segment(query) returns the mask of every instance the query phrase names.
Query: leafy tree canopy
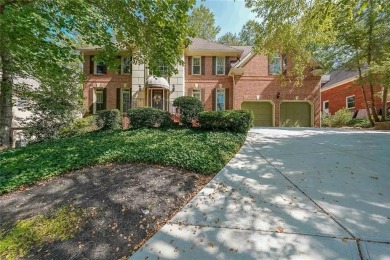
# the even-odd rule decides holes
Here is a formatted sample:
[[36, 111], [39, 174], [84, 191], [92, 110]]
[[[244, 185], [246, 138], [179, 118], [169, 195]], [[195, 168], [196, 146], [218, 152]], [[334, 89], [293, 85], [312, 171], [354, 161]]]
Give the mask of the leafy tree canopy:
[[190, 29], [191, 35], [192, 36], [214, 41], [221, 28], [215, 25], [215, 21], [213, 12], [208, 8], [202, 4], [198, 7], [195, 7], [192, 11], [189, 18], [188, 25]]
[[242, 43], [237, 35], [230, 32], [229, 32], [225, 34], [218, 39], [218, 42], [224, 44], [232, 46], [235, 46], [242, 45]]

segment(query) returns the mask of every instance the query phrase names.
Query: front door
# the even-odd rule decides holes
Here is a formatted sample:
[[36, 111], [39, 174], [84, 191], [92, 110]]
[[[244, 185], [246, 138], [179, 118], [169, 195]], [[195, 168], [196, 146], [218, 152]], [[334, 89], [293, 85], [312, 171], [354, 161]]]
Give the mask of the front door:
[[164, 96], [163, 89], [152, 89], [151, 94], [151, 107], [159, 109], [164, 110]]

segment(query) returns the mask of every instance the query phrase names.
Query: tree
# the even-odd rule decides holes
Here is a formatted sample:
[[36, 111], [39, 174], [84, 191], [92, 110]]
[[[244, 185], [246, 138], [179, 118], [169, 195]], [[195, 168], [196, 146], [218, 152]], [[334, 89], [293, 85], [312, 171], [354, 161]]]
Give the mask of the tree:
[[6, 148], [10, 146], [12, 114], [12, 98], [14, 94], [21, 87], [14, 83], [14, 78], [32, 76], [41, 82], [62, 82], [66, 76], [71, 74], [72, 68], [65, 65], [81, 59], [80, 54], [76, 51], [76, 47], [80, 41], [90, 45], [102, 46], [103, 58], [114, 60], [120, 49], [126, 49], [133, 52], [133, 61], [147, 63], [158, 60], [167, 65], [169, 73], [174, 73], [176, 64], [181, 62], [181, 49], [189, 44], [188, 36], [188, 10], [195, 4], [195, 0], [138, 1], [134, 0], [114, 0], [110, 1], [100, 0], [93, 1], [77, 0], [0, 0], [0, 63], [2, 80], [0, 84], [0, 147]]
[[247, 7], [252, 7], [262, 20], [261, 29], [257, 31], [255, 49], [269, 54], [276, 53], [290, 53], [293, 59], [291, 63], [295, 76], [302, 76], [308, 60], [312, 55], [316, 55], [330, 68], [332, 66], [353, 68], [359, 71], [359, 82], [368, 82], [370, 95], [362, 88], [369, 119], [372, 125], [379, 119], [376, 113], [374, 98], [374, 86], [380, 83], [369, 70], [365, 73], [363, 69], [366, 65], [369, 69], [374, 62], [378, 62], [382, 59], [384, 54], [390, 51], [390, 42], [389, 37], [390, 27], [388, 22], [390, 18], [390, 3], [385, 0], [364, 0], [360, 1], [346, 0], [337, 2], [325, 0], [311, 1], [278, 0], [274, 1], [256, 0], [246, 0]]
[[229, 32], [228, 32], [222, 36], [218, 39], [218, 42], [224, 44], [232, 46], [237, 46], [242, 45], [242, 43], [237, 35]]
[[256, 21], [252, 20], [248, 20], [250, 21], [247, 21], [245, 25], [244, 25], [239, 33], [239, 38], [243, 45], [254, 45], [256, 36], [256, 31], [258, 30], [259, 26], [259, 25]]
[[191, 36], [197, 37], [209, 40], [214, 41], [221, 28], [219, 26], [215, 26], [215, 21], [213, 12], [202, 4], [200, 6], [193, 9], [190, 15], [188, 25], [191, 32]]

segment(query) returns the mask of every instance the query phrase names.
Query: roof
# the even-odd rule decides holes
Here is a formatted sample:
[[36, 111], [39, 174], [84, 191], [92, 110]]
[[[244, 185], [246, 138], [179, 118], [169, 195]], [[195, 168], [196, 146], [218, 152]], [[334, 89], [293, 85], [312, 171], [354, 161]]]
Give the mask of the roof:
[[239, 58], [240, 60], [247, 56], [252, 50], [252, 47], [254, 46], [230, 46], [237, 49], [243, 50], [243, 52], [240, 58]]
[[358, 70], [346, 69], [342, 69], [338, 70], [335, 70], [329, 73], [331, 79], [320, 88], [325, 89], [332, 87], [340, 85], [343, 83], [346, 83], [357, 79], [358, 75]]
[[169, 84], [167, 80], [166, 79], [162, 77], [151, 76], [146, 80], [145, 85], [146, 86], [154, 86], [161, 87], [169, 89]]
[[198, 38], [190, 38], [191, 42], [191, 44], [187, 47], [186, 52], [185, 50], [187, 56], [195, 55], [199, 55], [203, 56], [204, 55], [208, 56], [208, 55], [212, 56], [223, 55], [229, 56], [227, 55], [236, 56], [241, 56], [244, 50], [236, 48], [223, 44], [214, 42], [209, 40]]

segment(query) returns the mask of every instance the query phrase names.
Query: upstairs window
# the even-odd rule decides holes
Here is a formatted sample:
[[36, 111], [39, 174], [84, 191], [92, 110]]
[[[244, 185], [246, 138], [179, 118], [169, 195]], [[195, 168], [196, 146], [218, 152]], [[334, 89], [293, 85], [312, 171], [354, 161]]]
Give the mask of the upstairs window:
[[161, 76], [167, 76], [168, 74], [168, 67], [164, 64], [160, 64], [158, 68], [159, 71]]
[[131, 74], [131, 68], [132, 62], [131, 57], [122, 57], [122, 62], [121, 62], [122, 64], [121, 69], [122, 67], [121, 73], [124, 74]]
[[276, 75], [285, 74], [286, 72], [286, 56], [284, 55], [275, 55], [270, 59], [269, 64], [269, 74], [272, 75]]
[[216, 57], [216, 74], [219, 75], [224, 75], [225, 73], [225, 57]]
[[355, 108], [355, 96], [350, 96], [346, 98], [346, 108], [349, 109]]
[[95, 64], [94, 69], [94, 74], [106, 74], [107, 72], [107, 68], [104, 62], [102, 61], [95, 61], [94, 64]]
[[201, 75], [201, 57], [192, 57], [192, 74], [195, 75]]

